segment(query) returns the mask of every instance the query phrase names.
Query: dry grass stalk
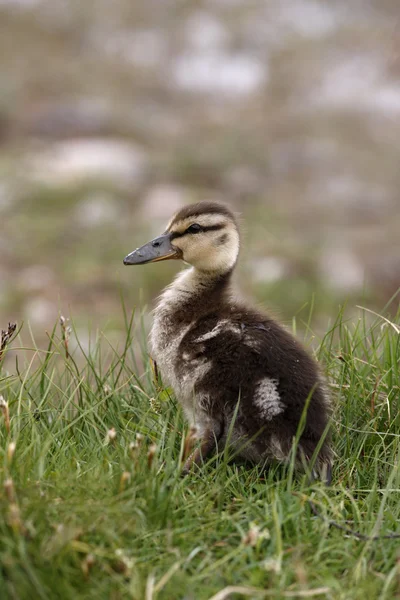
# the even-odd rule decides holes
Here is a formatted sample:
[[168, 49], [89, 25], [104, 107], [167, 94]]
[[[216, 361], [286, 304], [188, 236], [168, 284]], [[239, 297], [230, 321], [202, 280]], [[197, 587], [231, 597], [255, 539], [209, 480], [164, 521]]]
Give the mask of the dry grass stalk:
[[95, 563], [95, 556], [92, 554], [88, 554], [81, 564], [81, 568], [85, 578], [88, 578], [89, 574]]
[[123, 492], [127, 484], [131, 480], [131, 476], [130, 472], [126, 471], [124, 471], [121, 476], [120, 481], [119, 491], [120, 493]]
[[4, 486], [5, 494], [7, 498], [10, 503], [15, 503], [15, 493], [14, 484], [12, 479], [9, 478], [4, 481]]
[[13, 440], [12, 442], [10, 442], [7, 448], [7, 456], [8, 462], [9, 464], [12, 462], [15, 452], [16, 448], [16, 444]]
[[69, 342], [71, 331], [71, 329], [67, 324], [68, 319], [61, 315], [60, 318], [61, 334], [62, 340], [63, 346], [64, 344], [66, 358], [68, 359], [70, 355], [69, 354]]
[[192, 451], [196, 443], [197, 437], [197, 428], [193, 426], [189, 429], [187, 436], [186, 434], [186, 436], [184, 444], [183, 454], [182, 458], [183, 462], [188, 458]]
[[153, 378], [153, 382], [156, 390], [157, 392], [161, 392], [162, 390], [160, 375], [156, 361], [155, 362], [151, 356], [149, 356], [149, 360]]

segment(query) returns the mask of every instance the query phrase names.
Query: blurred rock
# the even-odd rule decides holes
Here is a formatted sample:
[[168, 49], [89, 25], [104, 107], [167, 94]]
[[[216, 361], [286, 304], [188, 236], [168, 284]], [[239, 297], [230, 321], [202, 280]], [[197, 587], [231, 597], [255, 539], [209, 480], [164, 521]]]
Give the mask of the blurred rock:
[[75, 207], [74, 214], [74, 220], [78, 226], [88, 227], [90, 228], [100, 226], [108, 223], [110, 224], [118, 222], [118, 211], [112, 196], [104, 194], [94, 194], [85, 198]]
[[269, 256], [271, 257], [253, 258], [249, 264], [248, 267], [251, 273], [253, 280], [257, 283], [272, 283], [280, 280], [288, 274], [289, 270], [289, 266], [286, 260], [280, 257]]
[[[351, 250], [344, 247], [331, 247], [322, 252], [319, 262], [319, 266], [320, 276], [323, 282], [339, 293], [347, 293], [361, 291], [365, 283], [365, 269], [363, 265], [356, 255]], [[338, 244], [341, 243], [338, 239]]]
[[87, 139], [83, 138], [64, 141], [54, 144], [49, 148], [30, 156], [27, 161], [29, 170], [32, 177], [39, 182], [50, 185], [64, 186], [78, 183], [89, 179], [108, 180], [119, 184], [137, 187], [141, 182], [145, 172], [147, 161], [143, 150], [128, 142], [116, 139], [101, 138], [95, 139]]
[[57, 317], [57, 308], [55, 304], [42, 297], [37, 297], [30, 300], [24, 305], [24, 317], [34, 326], [43, 326], [52, 327], [54, 324]]
[[269, 14], [269, 22], [271, 26], [272, 18], [276, 32], [283, 36], [295, 33], [305, 37], [320, 37], [331, 33], [341, 24], [349, 20], [348, 11], [337, 5], [331, 5], [328, 3], [322, 3], [315, 0], [284, 0], [273, 6], [273, 10]]
[[370, 110], [373, 116], [378, 112], [396, 114], [400, 112], [400, 85], [396, 82], [387, 81], [386, 66], [379, 55], [370, 53], [364, 54], [357, 53], [356, 55], [337, 62], [324, 72], [319, 88], [310, 90], [309, 99], [310, 106], [317, 104], [343, 109]]
[[173, 76], [177, 85], [183, 88], [194, 92], [217, 93], [231, 96], [240, 96], [249, 94], [253, 92], [268, 80], [268, 65], [255, 58], [243, 53], [230, 53], [217, 51], [201, 52], [191, 51], [178, 58], [173, 69]]
[[171, 184], [157, 184], [149, 189], [143, 200], [141, 211], [144, 219], [154, 220], [168, 220], [174, 212], [182, 207], [190, 198], [190, 192], [185, 187]]

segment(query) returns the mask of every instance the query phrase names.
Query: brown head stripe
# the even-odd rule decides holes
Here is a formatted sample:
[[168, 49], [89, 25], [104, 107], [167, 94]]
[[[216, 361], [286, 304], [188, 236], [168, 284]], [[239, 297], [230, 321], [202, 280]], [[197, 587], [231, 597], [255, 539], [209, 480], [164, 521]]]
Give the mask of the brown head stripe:
[[221, 224], [210, 226], [202, 226], [198, 231], [188, 232], [187, 230], [183, 232], [173, 232], [170, 237], [171, 240], [181, 237], [185, 235], [195, 235], [199, 233], [210, 231], [215, 231], [223, 229], [226, 226]]

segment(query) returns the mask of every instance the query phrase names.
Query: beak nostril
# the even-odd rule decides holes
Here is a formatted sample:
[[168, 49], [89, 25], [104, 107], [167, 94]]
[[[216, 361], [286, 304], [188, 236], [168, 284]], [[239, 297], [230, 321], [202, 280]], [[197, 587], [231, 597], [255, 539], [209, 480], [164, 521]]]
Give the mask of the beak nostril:
[[177, 251], [170, 243], [170, 235], [164, 234], [160, 237], [150, 241], [139, 248], [136, 249], [125, 258], [125, 264], [136, 265], [165, 260], [180, 257]]

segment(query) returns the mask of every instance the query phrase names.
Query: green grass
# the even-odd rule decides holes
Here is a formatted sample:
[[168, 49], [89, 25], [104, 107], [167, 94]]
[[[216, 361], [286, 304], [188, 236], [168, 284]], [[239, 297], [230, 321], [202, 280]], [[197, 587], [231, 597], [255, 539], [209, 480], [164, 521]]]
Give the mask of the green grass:
[[[160, 599], [267, 598], [390, 599], [400, 592], [399, 540], [360, 541], [327, 524], [331, 518], [368, 536], [400, 531], [399, 414], [400, 395], [398, 318], [388, 322], [361, 309], [359, 321], [348, 323], [342, 313], [315, 350], [328, 375], [334, 397], [333, 436], [336, 456], [331, 489], [320, 483], [309, 484], [304, 476], [293, 474], [291, 468], [276, 467], [266, 473], [229, 463], [228, 456], [213, 457], [205, 466], [183, 480], [179, 472], [187, 426], [170, 391], [156, 385], [145, 353], [141, 320], [126, 317], [126, 343], [113, 349], [104, 333], [97, 334], [88, 352], [78, 346], [68, 357], [58, 323], [49, 337], [48, 348], [21, 348], [14, 340], [0, 375], [0, 392], [8, 403], [11, 419], [9, 432], [0, 414], [0, 599]], [[313, 499], [323, 518], [314, 516], [306, 499]], [[239, 588], [236, 594], [220, 593], [230, 585]], [[69, 346], [78, 343], [72, 331]]]

